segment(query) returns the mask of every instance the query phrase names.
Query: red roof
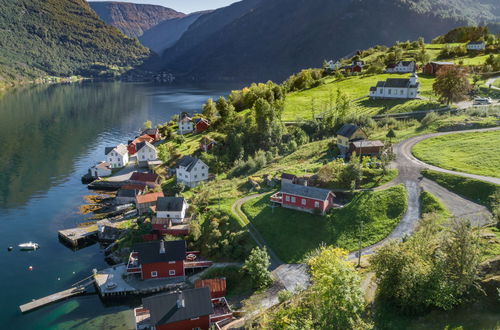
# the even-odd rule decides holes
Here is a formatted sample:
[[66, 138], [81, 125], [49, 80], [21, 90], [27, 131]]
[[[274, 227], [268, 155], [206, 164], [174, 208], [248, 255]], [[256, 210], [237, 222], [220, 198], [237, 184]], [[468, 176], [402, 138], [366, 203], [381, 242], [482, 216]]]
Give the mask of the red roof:
[[196, 288], [208, 287], [210, 289], [210, 293], [212, 298], [217, 298], [224, 297], [226, 293], [226, 279], [224, 278], [218, 278], [216, 279], [197, 280], [194, 285], [195, 285], [195, 289]]
[[130, 178], [130, 180], [135, 181], [148, 182], [152, 182], [156, 183], [158, 181], [159, 177], [157, 174], [152, 173], [148, 173], [134, 172]]
[[164, 196], [163, 192], [157, 192], [153, 193], [150, 193], [142, 195], [137, 196], [136, 198], [136, 202], [139, 204], [155, 202], [159, 197], [164, 197]]

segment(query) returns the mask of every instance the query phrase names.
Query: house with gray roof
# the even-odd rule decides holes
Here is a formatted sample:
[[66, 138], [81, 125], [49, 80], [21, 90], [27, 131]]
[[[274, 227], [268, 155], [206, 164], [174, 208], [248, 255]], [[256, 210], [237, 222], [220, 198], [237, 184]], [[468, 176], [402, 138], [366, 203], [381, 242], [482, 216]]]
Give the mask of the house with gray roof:
[[202, 161], [197, 158], [190, 156], [185, 156], [177, 163], [176, 174], [177, 182], [182, 183], [189, 187], [195, 187], [201, 183], [208, 181], [209, 175], [209, 167]]
[[486, 45], [484, 41], [472, 41], [474, 42], [469, 42], [467, 45], [467, 50], [476, 50], [474, 51], [484, 50], [486, 47]]
[[376, 86], [370, 88], [369, 94], [370, 98], [375, 99], [413, 99], [417, 98], [418, 94], [419, 88], [418, 76], [414, 73], [408, 78], [390, 78], [385, 81], [378, 81]]
[[361, 128], [356, 125], [352, 124], [345, 124], [336, 132], [337, 146], [342, 154], [345, 154], [348, 150], [351, 142], [361, 140], [367, 139], [367, 135]]
[[415, 61], [400, 61], [396, 63], [397, 64], [387, 66], [386, 71], [388, 73], [412, 73], [416, 71], [417, 69], [417, 65]]
[[275, 203], [279, 204], [283, 207], [307, 212], [312, 213], [318, 213], [324, 215], [327, 211], [333, 207], [333, 200], [335, 196], [331, 190], [308, 186], [306, 185], [294, 184], [286, 182], [282, 182], [281, 191], [271, 196], [271, 201]]
[[123, 167], [127, 165], [129, 161], [129, 155], [128, 151], [127, 146], [123, 144], [119, 144], [118, 146], [114, 147], [105, 147], [106, 162], [110, 164], [111, 168], [119, 168]]

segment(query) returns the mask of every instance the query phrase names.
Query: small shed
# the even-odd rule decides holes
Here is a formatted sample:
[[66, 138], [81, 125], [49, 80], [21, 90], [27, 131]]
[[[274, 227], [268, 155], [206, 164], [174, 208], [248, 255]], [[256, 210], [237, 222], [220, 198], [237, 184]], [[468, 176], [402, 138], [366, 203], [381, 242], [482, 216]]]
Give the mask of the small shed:
[[378, 140], [373, 141], [365, 140], [360, 140], [358, 141], [354, 141], [350, 143], [350, 149], [349, 147], [350, 154], [354, 152], [359, 156], [379, 156], [382, 152], [385, 146], [383, 142]]
[[210, 294], [212, 299], [217, 298], [221, 298], [225, 296], [226, 294], [226, 279], [224, 278], [217, 278], [215, 279], [197, 280], [194, 285], [196, 289], [197, 288], [208, 287], [210, 290]]

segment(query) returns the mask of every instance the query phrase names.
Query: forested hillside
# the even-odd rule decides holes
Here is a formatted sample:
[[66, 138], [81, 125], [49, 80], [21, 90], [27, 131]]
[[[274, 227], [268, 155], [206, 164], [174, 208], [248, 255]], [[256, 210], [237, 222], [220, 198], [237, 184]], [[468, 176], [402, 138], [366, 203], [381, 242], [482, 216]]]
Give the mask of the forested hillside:
[[155, 5], [148, 5], [120, 2], [111, 2], [89, 2], [90, 7], [96, 12], [103, 21], [110, 25], [114, 26], [127, 35], [134, 38], [140, 37], [148, 30], [164, 21], [185, 17], [185, 14], [166, 7]]
[[89, 76], [118, 74], [125, 68], [140, 64], [143, 60], [149, 56], [149, 51], [136, 40], [127, 37], [115, 28], [106, 25], [95, 13], [84, 0], [46, 0], [42, 1], [34, 0], [0, 0], [0, 85], [19, 80], [31, 80], [49, 75], [54, 76], [65, 76], [78, 75]]
[[392, 44], [398, 40], [416, 39], [422, 37], [429, 40], [455, 27], [470, 23], [489, 22], [497, 20], [498, 4], [489, 0], [474, 1], [470, 0], [455, 0], [451, 1], [437, 0], [341, 0], [337, 1], [323, 0], [277, 0], [271, 1], [245, 0], [231, 6], [217, 10], [198, 19], [188, 30], [177, 43], [166, 51], [161, 62], [154, 63], [153, 69], [171, 71], [181, 78], [208, 80], [216, 79], [245, 81], [280, 80], [303, 68], [318, 66], [324, 59], [339, 58], [359, 49], [365, 49], [377, 44]]

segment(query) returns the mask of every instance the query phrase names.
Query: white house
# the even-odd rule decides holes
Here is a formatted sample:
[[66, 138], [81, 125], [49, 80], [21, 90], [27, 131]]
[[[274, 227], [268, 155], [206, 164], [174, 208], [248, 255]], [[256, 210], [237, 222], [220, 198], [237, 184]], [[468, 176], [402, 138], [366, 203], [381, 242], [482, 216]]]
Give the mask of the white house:
[[178, 134], [182, 134], [181, 135], [190, 133], [194, 131], [194, 125], [192, 119], [188, 115], [184, 113], [179, 117], [178, 126]]
[[110, 164], [112, 169], [113, 168], [119, 168], [123, 167], [127, 165], [129, 161], [129, 156], [127, 148], [127, 146], [123, 144], [119, 144], [118, 146], [114, 147], [105, 147], [106, 162]]
[[370, 88], [369, 96], [373, 99], [415, 99], [418, 95], [419, 85], [418, 81], [418, 77], [414, 72], [410, 78], [390, 78], [385, 81], [379, 81], [376, 86]]
[[202, 161], [196, 158], [189, 156], [184, 156], [179, 162], [176, 171], [177, 182], [182, 183], [189, 187], [195, 187], [201, 183], [208, 181], [208, 177], [209, 169], [207, 165]]
[[338, 60], [334, 62], [335, 61], [331, 60], [327, 62], [326, 70], [327, 69], [333, 71], [337, 70], [341, 68], [342, 68], [342, 63], [339, 61]]
[[177, 224], [182, 223], [186, 217], [186, 212], [188, 208], [188, 205], [183, 197], [159, 197], [156, 201], [156, 217], [159, 219], [169, 219], [172, 223]]
[[101, 161], [89, 169], [89, 173], [91, 177], [96, 178], [110, 176], [112, 173], [111, 166], [108, 162]]
[[146, 141], [145, 142], [141, 142], [136, 145], [137, 151], [137, 159], [140, 163], [141, 162], [153, 161], [158, 159], [158, 155], [157, 150], [152, 144]]
[[467, 45], [467, 49], [470, 50], [484, 50], [486, 46], [485, 42], [479, 41], [475, 42], [469, 42]]
[[390, 66], [387, 67], [386, 72], [389, 73], [411, 73], [416, 71], [416, 62], [414, 61], [399, 61], [396, 65]]

